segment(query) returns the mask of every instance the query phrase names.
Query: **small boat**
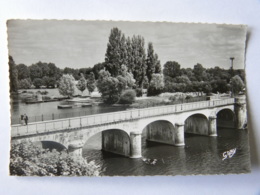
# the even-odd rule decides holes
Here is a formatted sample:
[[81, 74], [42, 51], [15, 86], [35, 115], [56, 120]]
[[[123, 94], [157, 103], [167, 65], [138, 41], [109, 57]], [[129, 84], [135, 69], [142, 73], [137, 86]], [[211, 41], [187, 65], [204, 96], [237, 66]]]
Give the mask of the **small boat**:
[[72, 108], [72, 105], [58, 105], [58, 107], [57, 105], [58, 109], [63, 109]]

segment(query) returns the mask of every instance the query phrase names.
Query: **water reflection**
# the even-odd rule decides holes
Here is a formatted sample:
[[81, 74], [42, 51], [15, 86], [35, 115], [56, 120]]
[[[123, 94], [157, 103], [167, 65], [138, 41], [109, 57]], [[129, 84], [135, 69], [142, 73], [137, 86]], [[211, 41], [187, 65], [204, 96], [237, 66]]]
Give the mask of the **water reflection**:
[[[83, 155], [90, 160], [94, 160], [103, 168], [103, 175], [113, 176], [114, 175], [179, 175], [202, 174], [216, 174], [239, 173], [247, 173], [250, 169], [250, 164], [248, 142], [248, 135], [247, 130], [222, 129], [218, 130], [219, 137], [213, 137], [193, 135], [185, 135], [185, 147], [178, 147], [156, 143], [146, 142], [144, 135], [142, 141], [142, 153], [143, 159], [132, 159], [108, 153], [101, 152], [101, 134], [97, 135], [87, 142], [83, 150]], [[236, 152], [232, 158], [229, 158], [223, 161], [223, 152], [227, 151], [236, 147]], [[157, 159], [156, 164], [148, 164], [143, 160], [144, 158], [149, 159]]]

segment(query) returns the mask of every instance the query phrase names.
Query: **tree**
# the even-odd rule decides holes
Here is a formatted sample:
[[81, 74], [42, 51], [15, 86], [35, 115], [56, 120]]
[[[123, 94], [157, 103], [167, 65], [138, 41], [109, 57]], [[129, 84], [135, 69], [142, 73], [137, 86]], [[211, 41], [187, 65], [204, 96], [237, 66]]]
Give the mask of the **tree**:
[[43, 77], [42, 70], [38, 65], [39, 64], [31, 64], [33, 65], [29, 66], [30, 77], [32, 81], [36, 78], [41, 78]]
[[132, 38], [132, 54], [134, 54], [130, 57], [132, 57], [132, 63], [133, 67], [132, 68], [132, 72], [133, 76], [136, 81], [136, 86], [142, 89], [145, 76], [146, 76], [146, 69], [147, 69], [145, 60], [146, 58], [146, 56], [144, 46], [145, 42], [143, 37], [139, 35], [137, 36], [134, 35]]
[[35, 88], [40, 88], [43, 84], [44, 86], [44, 84], [43, 80], [39, 78], [35, 78], [33, 81], [33, 86], [34, 84]]
[[234, 96], [238, 95], [239, 92], [243, 90], [245, 86], [240, 76], [236, 75], [237, 76], [232, 77], [230, 82], [232, 93], [233, 97]]
[[18, 90], [18, 71], [17, 71], [15, 63], [12, 57], [13, 56], [9, 56], [9, 70], [10, 86], [10, 92], [17, 92]]
[[10, 175], [25, 176], [98, 176], [100, 173], [100, 166], [95, 165], [94, 161], [88, 162], [82, 157], [75, 158], [69, 154], [65, 151], [59, 152], [55, 150], [50, 151], [47, 149], [43, 149], [34, 145], [32, 142], [24, 142], [20, 143], [13, 143], [11, 147], [10, 158], [10, 166], [9, 164], [10, 171]]
[[202, 81], [203, 80], [203, 76], [205, 69], [201, 64], [197, 63], [198, 64], [194, 65], [193, 71], [195, 78], [196, 76], [197, 81]]
[[96, 85], [95, 84], [95, 76], [93, 72], [90, 72], [90, 73], [88, 77], [87, 84], [88, 91], [91, 93], [95, 90]]
[[151, 96], [158, 95], [161, 93], [162, 93], [164, 87], [164, 83], [163, 76], [162, 74], [153, 74], [152, 77], [152, 81], [151, 79], [150, 85], [147, 92], [147, 96]]
[[98, 79], [100, 70], [104, 69], [105, 65], [105, 62], [101, 63], [99, 63], [94, 65], [92, 69], [93, 72], [95, 76], [95, 80], [97, 80]]
[[110, 73], [108, 71], [102, 70], [101, 69], [99, 76], [99, 80], [98, 78], [97, 85], [98, 89], [101, 94], [101, 96], [104, 102], [108, 104], [112, 104], [118, 101], [120, 96], [120, 92], [118, 88], [118, 84], [119, 82], [117, 78], [111, 77]]
[[147, 54], [146, 65], [147, 66], [146, 75], [148, 79], [149, 83], [150, 83], [151, 79], [152, 79], [152, 75], [153, 75], [155, 71], [156, 61], [154, 53], [153, 45], [150, 41], [148, 44]]
[[121, 104], [133, 104], [131, 103], [135, 102], [136, 94], [135, 90], [129, 89], [127, 90], [126, 90], [121, 94], [119, 102]]
[[164, 66], [163, 73], [165, 79], [167, 80], [169, 78], [174, 78], [181, 75], [181, 73], [180, 64], [178, 62], [172, 61], [167, 61]]
[[78, 81], [77, 85], [76, 85], [79, 90], [83, 93], [84, 91], [87, 87], [87, 83], [86, 79], [85, 79], [83, 74], [81, 74], [81, 77]]
[[161, 74], [161, 64], [159, 58], [158, 60], [158, 56], [155, 52], [155, 72], [153, 73], [157, 73]]
[[68, 74], [63, 75], [60, 79], [59, 84], [59, 92], [61, 95], [70, 97], [74, 94], [75, 90], [75, 83], [74, 85], [75, 80], [73, 76]]
[[126, 63], [126, 42], [124, 34], [117, 28], [112, 28], [110, 34], [109, 39], [105, 56], [105, 67], [108, 72], [114, 77], [118, 76], [120, 69], [121, 65]]
[[131, 88], [135, 87], [135, 82], [136, 82], [134, 78], [133, 79], [133, 75], [132, 73], [127, 71], [127, 67], [123, 64], [122, 66], [121, 64], [121, 70], [120, 75], [125, 79], [126, 83], [126, 88]]
[[26, 65], [22, 64], [20, 64], [16, 66], [18, 73], [18, 80], [27, 79], [25, 78], [30, 78], [30, 73], [29, 69]]
[[30, 89], [32, 84], [30, 78], [26, 78], [21, 80], [20, 80], [18, 85], [19, 89]]
[[97, 87], [99, 91], [104, 102], [108, 104], [112, 104], [117, 103], [123, 90], [125, 90], [127, 87], [127, 82], [126, 78], [121, 75], [117, 76], [116, 78], [111, 76], [109, 72], [104, 70], [101, 70], [99, 75], [99, 79], [97, 81]]

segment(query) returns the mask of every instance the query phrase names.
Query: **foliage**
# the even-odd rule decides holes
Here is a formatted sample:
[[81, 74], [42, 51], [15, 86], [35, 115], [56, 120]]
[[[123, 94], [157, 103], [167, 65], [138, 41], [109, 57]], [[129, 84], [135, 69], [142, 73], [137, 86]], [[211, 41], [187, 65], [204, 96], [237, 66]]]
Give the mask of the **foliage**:
[[20, 80], [18, 84], [19, 89], [30, 89], [32, 84], [30, 79], [29, 78], [25, 78], [25, 79]]
[[147, 96], [151, 96], [158, 95], [161, 93], [162, 93], [164, 86], [164, 84], [163, 75], [161, 74], [156, 73], [158, 74], [153, 74], [152, 77], [152, 81], [151, 79], [150, 85], [147, 92]]
[[167, 79], [170, 78], [174, 78], [181, 75], [181, 73], [180, 64], [177, 62], [173, 61], [170, 61], [166, 62], [164, 66], [163, 73], [165, 79], [165, 83]]
[[87, 84], [88, 91], [91, 93], [95, 90], [96, 85], [95, 84], [95, 76], [93, 72], [90, 72], [90, 73], [88, 77]]
[[27, 176], [87, 176], [98, 176], [100, 173], [100, 166], [95, 165], [94, 161], [88, 162], [82, 157], [75, 158], [69, 154], [65, 151], [61, 152], [54, 150], [50, 151], [46, 149], [42, 149], [34, 145], [30, 142], [26, 142], [22, 143], [13, 143], [11, 147], [10, 158], [10, 175]]
[[143, 88], [143, 84], [146, 73], [147, 66], [146, 65], [146, 57], [145, 50], [144, 46], [145, 42], [143, 37], [139, 35], [137, 36], [134, 35], [132, 38], [132, 57], [131, 55], [132, 63], [132, 73], [134, 78], [136, 82], [136, 86], [142, 88]]
[[136, 94], [135, 90], [129, 89], [127, 90], [125, 90], [121, 95], [119, 101], [120, 104], [133, 104], [131, 103], [135, 102]]
[[75, 83], [74, 85], [75, 80], [73, 76], [68, 74], [63, 75], [60, 79], [59, 84], [59, 93], [64, 96], [68, 96], [69, 97], [73, 95], [75, 91]]
[[30, 78], [30, 73], [29, 69], [26, 65], [22, 64], [20, 64], [16, 66], [18, 73], [18, 80], [22, 80], [28, 78]]
[[150, 84], [150, 82], [152, 78], [153, 73], [154, 75], [155, 69], [156, 61], [154, 53], [153, 45], [150, 41], [148, 44], [147, 55], [146, 64], [147, 66], [146, 75], [148, 79], [148, 80]]
[[54, 88], [56, 84], [56, 79], [53, 77], [44, 76], [43, 79], [43, 85], [47, 86], [45, 87], [50, 87]]
[[135, 91], [136, 91], [136, 95], [137, 97], [141, 97], [143, 94], [142, 93], [142, 89], [140, 88], [136, 88]]
[[40, 88], [43, 84], [44, 86], [44, 84], [43, 80], [39, 78], [35, 78], [33, 81], [33, 86], [34, 84], [35, 88]]
[[14, 61], [12, 57], [13, 56], [9, 56], [9, 70], [10, 86], [10, 92], [17, 92], [18, 90], [18, 73], [15, 62]]
[[111, 76], [115, 77], [119, 75], [119, 73], [121, 65], [125, 63], [126, 49], [125, 41], [125, 37], [123, 33], [117, 28], [112, 28], [110, 34], [109, 39], [105, 56], [105, 67], [107, 71], [111, 74]]
[[83, 74], [81, 74], [81, 77], [78, 81], [77, 85], [76, 85], [79, 90], [83, 93], [83, 92], [87, 87], [87, 83], [86, 79], [85, 79]]
[[245, 86], [243, 81], [242, 80], [240, 76], [236, 75], [237, 76], [232, 77], [230, 83], [233, 95], [238, 95], [239, 92], [243, 90]]
[[119, 91], [119, 82], [117, 78], [111, 77], [110, 73], [108, 71], [102, 70], [101, 70], [99, 74], [99, 78], [97, 81], [97, 87], [99, 91], [104, 102], [108, 104], [112, 104], [118, 101], [121, 93], [121, 91]]

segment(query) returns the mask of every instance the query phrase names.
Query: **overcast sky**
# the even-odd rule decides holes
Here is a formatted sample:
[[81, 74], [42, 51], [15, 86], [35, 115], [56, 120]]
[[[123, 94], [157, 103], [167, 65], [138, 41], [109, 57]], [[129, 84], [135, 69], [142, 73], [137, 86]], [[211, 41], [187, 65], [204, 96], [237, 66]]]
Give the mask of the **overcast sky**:
[[140, 35], [144, 37], [146, 49], [149, 41], [153, 43], [155, 52], [158, 54], [162, 66], [168, 61], [177, 61], [183, 68], [192, 67], [197, 63], [201, 63], [205, 68], [218, 66], [226, 69], [230, 67], [230, 57], [235, 57], [234, 64], [234, 69], [244, 68], [244, 56], [246, 33], [246, 27], [239, 25], [192, 24], [178, 23], [169, 23], [165, 22], [161, 23], [145, 22], [117, 22], [99, 21], [37, 20], [11, 20], [7, 22], [8, 28], [8, 43], [9, 53], [17, 64], [24, 63], [22, 64], [30, 65], [39, 61], [46, 62], [52, 62], [61, 68], [69, 67], [76, 68], [82, 68], [91, 67], [97, 63], [104, 61], [107, 44], [110, 31], [113, 27], [118, 27], [126, 36]]

